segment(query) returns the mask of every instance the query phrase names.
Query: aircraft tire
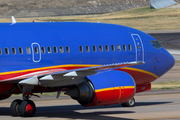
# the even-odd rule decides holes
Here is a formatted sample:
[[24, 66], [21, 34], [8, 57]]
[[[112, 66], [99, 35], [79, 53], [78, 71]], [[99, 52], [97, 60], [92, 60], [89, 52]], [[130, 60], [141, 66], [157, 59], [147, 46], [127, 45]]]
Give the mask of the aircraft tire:
[[132, 99], [125, 103], [120, 104], [124, 107], [134, 107], [135, 103], [135, 99], [133, 97]]
[[36, 107], [33, 101], [29, 100], [26, 101], [26, 100], [22, 102], [19, 109], [22, 117], [30, 117], [34, 116], [34, 115], [36, 111]]
[[19, 107], [22, 102], [22, 100], [18, 99], [14, 100], [11, 104], [10, 109], [12, 116], [20, 116], [21, 114], [19, 110]]

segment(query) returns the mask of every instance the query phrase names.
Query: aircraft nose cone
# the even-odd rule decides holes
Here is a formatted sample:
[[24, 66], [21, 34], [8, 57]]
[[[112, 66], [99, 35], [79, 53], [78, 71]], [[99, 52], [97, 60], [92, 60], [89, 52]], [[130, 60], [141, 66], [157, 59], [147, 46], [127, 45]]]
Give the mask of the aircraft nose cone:
[[170, 69], [174, 66], [175, 62], [175, 60], [173, 56], [167, 51], [165, 50], [166, 51], [165, 54], [166, 58], [165, 56], [164, 62], [165, 60], [168, 65], [167, 67]]
[[172, 68], [174, 66], [175, 62], [175, 60], [173, 56], [169, 53], [168, 58], [169, 68]]
[[157, 74], [159, 77], [160, 77], [167, 72], [173, 67], [175, 63], [175, 59], [174, 58], [168, 51], [163, 48], [162, 48], [158, 57], [157, 55], [157, 58], [155, 58], [157, 61], [156, 65], [154, 66], [156, 66]]
[[164, 49], [164, 53], [163, 51], [164, 55], [165, 56], [160, 59], [162, 59], [162, 63], [160, 68], [162, 68], [161, 72], [162, 70], [162, 74], [160, 76], [164, 74], [168, 71], [173, 67], [175, 63], [175, 59], [174, 58], [168, 51]]

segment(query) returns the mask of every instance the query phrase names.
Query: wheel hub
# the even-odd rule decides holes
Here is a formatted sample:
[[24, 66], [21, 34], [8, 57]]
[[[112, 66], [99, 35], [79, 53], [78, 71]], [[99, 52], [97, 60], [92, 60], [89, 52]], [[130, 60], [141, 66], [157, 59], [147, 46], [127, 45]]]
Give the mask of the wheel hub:
[[31, 114], [33, 112], [33, 108], [29, 103], [26, 108], [27, 113]]

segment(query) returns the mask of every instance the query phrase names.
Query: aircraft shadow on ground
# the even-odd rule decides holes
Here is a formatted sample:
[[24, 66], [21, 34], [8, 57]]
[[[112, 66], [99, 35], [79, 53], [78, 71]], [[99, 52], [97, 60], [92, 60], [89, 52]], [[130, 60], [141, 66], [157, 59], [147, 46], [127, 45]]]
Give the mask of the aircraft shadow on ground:
[[[99, 107], [84, 107], [80, 105], [65, 105], [67, 106], [63, 106], [45, 107], [40, 107], [36, 110], [43, 112], [38, 112], [37, 113], [35, 116], [35, 117], [39, 117], [58, 118], [80, 119], [97, 120], [104, 120], [106, 119], [117, 120], [121, 119], [126, 120], [133, 120], [131, 119], [121, 118], [117, 117], [113, 117], [114, 114], [123, 114], [136, 113], [133, 111], [126, 111], [116, 110], [110, 109], [113, 108], [118, 108], [122, 106], [120, 105], [103, 106]], [[47, 113], [50, 111], [51, 111], [51, 113]], [[82, 113], [78, 112], [81, 111]], [[46, 111], [44, 112], [42, 111]]]
[[173, 103], [171, 102], [137, 102], [136, 101], [135, 106], [144, 106], [157, 105], [166, 104]]
[[[80, 105], [70, 105], [56, 106], [38, 107], [37, 108], [36, 113], [34, 117], [39, 117], [56, 118], [62, 118], [77, 119], [100, 120], [109, 119], [113, 120], [120, 119], [122, 118], [117, 117], [113, 117], [114, 114], [119, 114], [120, 117], [120, 114], [126, 114], [135, 113], [135, 109], [134, 111], [133, 108], [125, 111], [123, 111], [123, 109], [120, 104], [116, 104], [118, 105], [103, 106], [99, 107], [84, 107]], [[136, 106], [141, 106], [156, 105], [167, 104], [172, 102], [136, 102]], [[11, 116], [10, 112], [10, 108], [9, 107], [3, 108], [0, 107], [0, 115], [9, 116]], [[122, 119], [127, 120], [131, 120], [132, 119], [127, 119], [123, 118]], [[112, 108], [119, 108], [118, 110]], [[76, 111], [80, 110], [82, 113]], [[136, 108], [135, 106], [134, 108]]]

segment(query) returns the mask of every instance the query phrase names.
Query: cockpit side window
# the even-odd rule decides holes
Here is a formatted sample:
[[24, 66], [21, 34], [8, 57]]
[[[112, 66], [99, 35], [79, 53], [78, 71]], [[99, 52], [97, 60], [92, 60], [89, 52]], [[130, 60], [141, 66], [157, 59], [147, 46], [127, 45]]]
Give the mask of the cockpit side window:
[[159, 49], [161, 48], [161, 45], [157, 42], [159, 41], [153, 40], [151, 40], [151, 45], [156, 48]]

